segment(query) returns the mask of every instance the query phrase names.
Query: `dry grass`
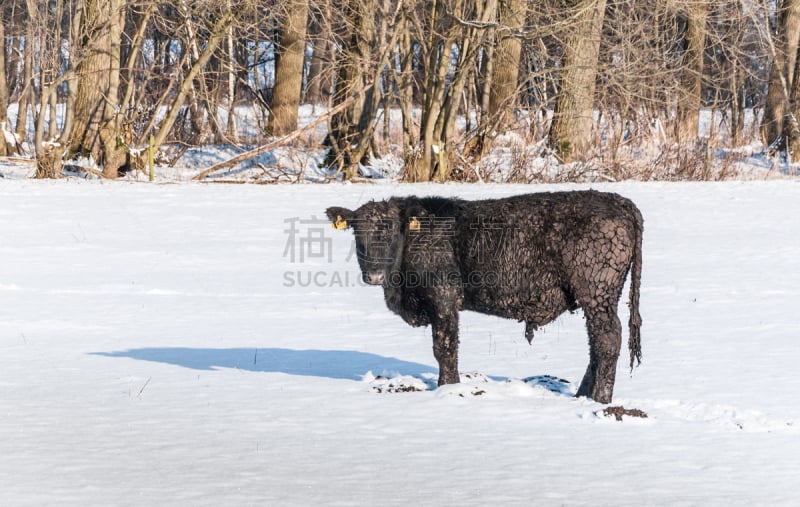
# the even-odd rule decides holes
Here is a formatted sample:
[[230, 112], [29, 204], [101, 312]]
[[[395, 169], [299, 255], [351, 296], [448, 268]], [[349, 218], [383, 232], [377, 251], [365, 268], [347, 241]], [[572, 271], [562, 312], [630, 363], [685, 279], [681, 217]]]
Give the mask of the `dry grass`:
[[[720, 149], [719, 135], [686, 141], [690, 136], [681, 136], [685, 141], [671, 141], [662, 135], [637, 138], [636, 143], [610, 142], [602, 136], [595, 136], [595, 144], [580, 161], [564, 164], [558, 162], [547, 147], [545, 139], [531, 133], [531, 129], [520, 129], [518, 134], [497, 138], [487, 156], [471, 164], [464, 161], [458, 172], [461, 181], [490, 181], [512, 183], [554, 183], [633, 180], [648, 181], [714, 181], [739, 179], [744, 176], [739, 169], [743, 160], [749, 156], [735, 151]], [[619, 135], [611, 137], [617, 139]]]
[[[597, 127], [601, 130], [593, 136], [594, 144], [580, 161], [565, 164], [558, 161], [546, 144], [546, 120], [521, 116], [518, 124], [508, 133], [493, 139], [478, 139], [459, 128], [456, 136], [462, 139], [448, 150], [450, 171], [449, 180], [462, 182], [549, 183], [637, 180], [642, 181], [712, 181], [777, 177], [786, 177], [788, 164], [775, 162], [771, 170], [767, 159], [755, 164], [749, 149], [731, 147], [726, 128], [721, 124], [703, 133], [701, 138], [674, 131], [662, 121], [641, 124], [631, 133], [620, 125], [609, 125], [607, 115]], [[419, 150], [404, 154], [402, 129], [397, 111], [392, 111], [392, 122], [385, 123], [381, 114], [373, 146], [377, 153], [399, 160], [406, 156], [406, 170], [419, 161]], [[303, 152], [319, 152], [326, 129], [323, 124], [317, 129], [311, 129], [284, 146], [286, 150], [297, 153], [296, 160], [300, 165]], [[274, 168], [262, 168], [261, 179], [266, 178], [272, 181], [296, 181], [297, 172], [275, 174]]]

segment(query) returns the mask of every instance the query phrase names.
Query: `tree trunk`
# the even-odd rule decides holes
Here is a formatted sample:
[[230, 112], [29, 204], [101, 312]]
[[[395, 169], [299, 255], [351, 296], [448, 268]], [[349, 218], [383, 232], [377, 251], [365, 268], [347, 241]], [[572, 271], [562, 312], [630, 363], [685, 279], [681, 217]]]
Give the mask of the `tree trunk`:
[[88, 0], [84, 7], [82, 33], [91, 34], [80, 43], [77, 68], [79, 79], [76, 91], [74, 124], [70, 147], [70, 153], [91, 155], [97, 163], [103, 166], [103, 175], [114, 179], [127, 162], [128, 150], [119, 125], [117, 107], [119, 103], [120, 63], [120, 49], [125, 3], [121, 0]]
[[489, 95], [488, 114], [493, 118], [492, 123], [498, 126], [500, 131], [505, 131], [512, 122], [518, 83], [522, 42], [516, 33], [523, 27], [525, 20], [525, 2], [521, 0], [500, 0], [499, 5], [499, 14], [500, 26], [497, 31], [498, 43], [494, 53], [493, 72]]
[[314, 44], [308, 76], [305, 97], [306, 102], [313, 104], [324, 104], [330, 95], [331, 89], [331, 83], [330, 74], [325, 68], [331, 64], [329, 57], [330, 53], [330, 43], [327, 38], [321, 37], [314, 42]]
[[[227, 93], [228, 107], [228, 114], [226, 130], [226, 135], [229, 143], [238, 144], [238, 135], [235, 110], [236, 104], [236, 73], [237, 65], [233, 26], [227, 27], [226, 46]], [[197, 128], [197, 120], [202, 114], [193, 114], [193, 120], [195, 123], [195, 131]], [[231, 10], [230, 0], [228, 0], [226, 7]]]
[[[72, 132], [74, 127], [75, 109], [75, 97], [77, 93], [77, 72], [75, 58], [70, 58], [67, 73], [71, 76], [66, 80], [67, 88], [67, 95], [64, 113], [64, 123], [58, 141], [62, 145], [67, 146], [71, 144]], [[80, 40], [80, 31], [81, 25], [80, 10], [72, 12], [72, 18], [68, 33], [68, 41], [69, 47], [77, 47], [77, 41]]]
[[[414, 130], [413, 113], [414, 82], [413, 78], [414, 50], [408, 19], [403, 18], [398, 46], [401, 52], [400, 74], [394, 78], [397, 85], [399, 105], [401, 110], [403, 139], [404, 166], [412, 167], [416, 162], [418, 153], [415, 147], [417, 134]], [[397, 67], [391, 66], [393, 71]]]
[[6, 49], [4, 24], [2, 18], [0, 18], [0, 156], [6, 156], [16, 152], [16, 142], [13, 143], [9, 142], [12, 135], [11, 131], [7, 128], [9, 95], [8, 91], [6, 73], [5, 53]]
[[290, 0], [287, 5], [287, 14], [280, 35], [279, 57], [275, 69], [275, 81], [268, 127], [268, 132], [276, 136], [283, 136], [297, 129], [298, 115], [303, 77], [306, 42], [306, 29], [309, 9], [307, 0]]
[[[345, 9], [345, 16], [349, 32], [345, 38], [336, 63], [336, 81], [333, 99], [334, 107], [365, 88], [369, 76], [365, 74], [366, 69], [372, 69], [375, 63], [371, 61], [371, 47], [374, 31], [373, 14], [377, 6], [375, 0], [369, 0], [369, 6], [358, 0], [348, 0]], [[375, 113], [370, 107], [377, 92], [373, 86], [359, 97], [353, 104], [331, 118], [328, 140], [331, 147], [325, 162], [330, 167], [339, 166], [345, 180], [350, 180], [358, 175], [358, 166], [366, 154], [366, 149], [370, 144], [362, 139], [372, 132], [367, 132]]]
[[436, 138], [434, 142], [439, 147], [439, 151], [435, 155], [436, 170], [435, 175], [439, 182], [443, 182], [448, 180], [453, 169], [451, 162], [453, 156], [451, 152], [455, 146], [454, 134], [457, 114], [461, 105], [467, 81], [473, 74], [475, 66], [474, 62], [480, 52], [481, 47], [494, 42], [490, 35], [495, 33], [491, 27], [498, 14], [498, 0], [479, 0], [466, 2], [467, 12], [474, 16], [474, 23], [469, 24], [465, 27], [458, 53], [458, 60], [452, 82], [446, 91], [444, 106], [442, 112], [437, 120], [435, 131]]
[[678, 105], [679, 116], [678, 127], [678, 138], [689, 140], [697, 139], [699, 132], [699, 112], [702, 105], [702, 83], [704, 63], [704, 54], [706, 34], [706, 21], [708, 13], [708, 7], [705, 1], [692, 1], [687, 9], [687, 27], [685, 37], [685, 49], [683, 61], [683, 98]]
[[432, 180], [436, 166], [436, 158], [442, 151], [442, 147], [436, 138], [436, 123], [444, 106], [445, 92], [448, 84], [447, 76], [451, 55], [456, 38], [456, 33], [448, 33], [440, 29], [441, 19], [447, 16], [446, 8], [439, 2], [435, 2], [431, 10], [431, 26], [428, 34], [429, 38], [427, 42], [427, 59], [425, 63], [424, 78], [422, 89], [422, 106], [419, 135], [420, 153], [414, 164], [404, 168], [403, 180], [407, 182], [423, 182]]
[[[403, 180], [408, 182], [429, 181], [435, 178], [441, 181], [448, 180], [452, 171], [450, 164], [454, 142], [455, 120], [460, 107], [467, 81], [474, 73], [477, 57], [493, 32], [498, 7], [496, 0], [457, 0], [450, 4], [436, 2], [431, 7], [430, 26], [426, 28], [428, 37], [423, 52], [427, 51], [420, 124], [420, 149], [413, 165], [404, 167]], [[463, 20], [458, 23], [452, 23], [453, 18]]]
[[[729, 56], [730, 66], [729, 74], [728, 78], [731, 98], [730, 146], [733, 147], [739, 146], [743, 138], [745, 111], [745, 70], [744, 66], [740, 60], [738, 53], [732, 50]], [[733, 50], [740, 48], [744, 39], [744, 30], [745, 24], [742, 18], [738, 14], [742, 9], [742, 0], [737, 0], [733, 5], [736, 15], [732, 27], [734, 31]]]
[[787, 102], [785, 90], [783, 86], [781, 76], [784, 59], [776, 54], [770, 67], [769, 79], [762, 122], [760, 128], [762, 136], [762, 141], [765, 147], [773, 146], [775, 148], [781, 148], [778, 144], [782, 139], [783, 125]]
[[785, 26], [786, 38], [786, 75], [790, 76], [789, 105], [786, 112], [787, 116], [784, 120], [784, 133], [789, 151], [791, 156], [790, 160], [797, 157], [798, 152], [800, 152], [800, 130], [797, 119], [800, 114], [800, 63], [797, 58], [798, 50], [800, 43], [800, 0], [786, 0], [786, 22]]
[[[48, 116], [48, 139], [55, 140], [59, 134], [57, 109], [58, 101], [58, 87], [52, 85], [58, 81], [62, 71], [59, 65], [60, 61], [60, 53], [62, 49], [60, 32], [61, 24], [64, 17], [65, 4], [64, 0], [55, 0], [55, 12], [48, 29], [56, 36], [52, 37], [47, 37], [46, 52], [42, 51], [43, 61], [53, 62], [48, 67], [46, 74], [42, 72], [43, 80], [42, 90], [44, 94], [45, 84], [44, 76], [48, 76], [46, 84], [49, 88], [49, 95], [48, 99], [50, 108]], [[43, 96], [42, 103], [46, 100]]]
[[559, 158], [565, 162], [570, 162], [578, 159], [590, 149], [593, 121], [594, 94], [597, 74], [601, 31], [605, 12], [606, 0], [579, 0], [573, 5], [576, 9], [575, 25], [567, 37], [564, 52], [560, 91], [557, 99], [549, 142]]
[[26, 26], [23, 54], [24, 67], [23, 72], [23, 88], [18, 101], [18, 110], [16, 127], [15, 131], [17, 139], [21, 141], [25, 139], [27, 131], [28, 110], [33, 101], [34, 93], [34, 59], [35, 45], [33, 41], [35, 40], [35, 25], [33, 21], [36, 17], [38, 13], [35, 3], [30, 0], [28, 0], [27, 5], [30, 18]]
[[778, 22], [777, 37], [770, 46], [772, 61], [770, 68], [768, 87], [761, 127], [762, 140], [765, 146], [774, 146], [777, 150], [786, 147], [786, 139], [784, 135], [786, 129], [784, 123], [789, 111], [789, 100], [794, 86], [798, 43], [800, 39], [800, 0], [784, 0], [780, 5], [780, 13]]
[[135, 74], [135, 67], [140, 56], [147, 26], [156, 9], [156, 4], [154, 3], [149, 6], [145, 12], [134, 17], [137, 24], [136, 30], [131, 38], [130, 36], [129, 49], [125, 56], [125, 64], [121, 72], [122, 89], [124, 90], [120, 104], [121, 111], [126, 112], [132, 108], [134, 93], [137, 87], [137, 80]]

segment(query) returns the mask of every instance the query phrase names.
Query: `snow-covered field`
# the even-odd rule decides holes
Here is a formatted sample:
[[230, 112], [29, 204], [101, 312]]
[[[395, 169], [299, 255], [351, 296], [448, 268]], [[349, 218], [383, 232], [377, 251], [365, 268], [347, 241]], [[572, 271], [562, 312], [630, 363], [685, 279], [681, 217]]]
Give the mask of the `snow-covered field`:
[[[398, 194], [441, 194], [477, 198], [582, 186], [339, 185], [250, 186], [10, 180], [0, 181], [0, 504], [21, 505], [788, 505], [800, 502], [800, 319], [797, 308], [800, 301], [800, 185], [793, 181], [704, 184], [626, 183], [593, 187], [622, 193], [637, 202], [646, 218], [642, 299], [644, 361], [630, 376], [625, 352], [620, 360], [614, 403], [645, 411], [649, 418], [616, 420], [595, 415], [604, 406], [571, 396], [587, 365], [588, 351], [582, 315], [564, 315], [526, 343], [523, 324], [470, 313], [461, 315], [461, 372], [480, 372], [461, 385], [419, 392], [387, 393], [389, 383], [427, 387], [436, 373], [428, 329], [412, 329], [385, 308], [380, 289], [360, 285], [349, 232], [334, 231], [322, 219], [325, 206], [355, 206], [369, 199]], [[546, 375], [567, 379], [568, 384], [523, 379]]]

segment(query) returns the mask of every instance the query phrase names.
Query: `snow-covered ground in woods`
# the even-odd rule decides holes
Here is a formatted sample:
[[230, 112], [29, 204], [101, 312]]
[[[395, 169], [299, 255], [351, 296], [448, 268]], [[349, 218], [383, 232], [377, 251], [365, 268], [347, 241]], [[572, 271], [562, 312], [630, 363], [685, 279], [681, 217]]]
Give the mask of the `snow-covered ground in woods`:
[[[523, 114], [516, 128], [498, 137], [487, 154], [464, 169], [468, 177], [476, 176], [480, 182], [613, 181], [620, 178], [618, 171], [597, 158], [587, 165], [579, 163], [563, 165], [546, 148], [541, 127], [534, 118]], [[326, 153], [322, 143], [327, 133], [327, 123], [323, 122], [304, 132], [291, 142], [209, 175], [205, 181], [232, 183], [320, 182], [341, 179], [341, 174], [324, 166]], [[703, 138], [712, 137], [712, 179], [763, 180], [798, 176], [800, 164], [784, 154], [767, 153], [757, 134], [758, 117], [749, 108], [745, 113], [744, 144], [730, 147], [726, 117], [718, 111], [701, 110], [699, 134]], [[275, 142], [275, 138], [264, 140], [263, 135], [266, 118], [251, 105], [237, 105], [236, 110], [237, 124], [234, 139], [238, 144], [206, 144], [191, 146], [180, 143], [163, 145], [155, 155], [155, 180], [162, 182], [187, 181], [213, 166], [256, 147], [253, 143]], [[668, 141], [664, 126], [657, 120], [646, 133], [649, 142], [619, 150], [615, 158], [620, 166], [643, 171], [641, 175], [682, 162], [687, 167], [673, 168], [666, 173], [675, 173], [671, 179], [680, 179], [698, 160], [670, 159], [680, 148]], [[400, 140], [401, 111], [393, 108], [390, 113], [389, 145], [385, 144], [383, 122], [377, 132], [382, 158], [373, 158], [359, 170], [364, 178], [399, 180], [403, 169], [403, 155]], [[29, 140], [33, 137], [34, 119], [28, 115], [28, 135], [17, 158], [0, 160], [0, 178], [25, 178], [33, 176], [35, 169], [33, 162], [34, 150]], [[97, 180], [97, 175], [83, 169], [103, 170], [90, 158], [79, 158], [67, 162], [64, 175]], [[299, 107], [298, 127], [304, 128], [326, 111], [325, 106], [305, 104]], [[16, 142], [10, 128], [16, 123], [18, 104], [9, 105], [9, 122], [0, 128], [11, 143]], [[142, 168], [123, 175], [126, 181], [148, 181], [148, 172]], [[218, 110], [218, 124], [227, 126], [229, 111], [222, 107]], [[64, 122], [64, 105], [57, 107], [59, 125]], [[132, 152], [143, 152], [148, 146], [133, 144]], [[458, 128], [465, 128], [465, 118], [458, 118]], [[416, 110], [412, 113], [417, 122], [421, 113]], [[642, 160], [649, 160], [652, 168], [642, 164]], [[196, 139], [200, 143], [207, 143], [209, 139]], [[540, 132], [538, 136], [529, 136], [532, 131]], [[653, 179], [665, 179], [656, 175]]]
[[[360, 286], [349, 232], [334, 231], [322, 219], [325, 206], [356, 206], [370, 199], [412, 193], [478, 198], [583, 186], [420, 185], [358, 184], [257, 186], [25, 180], [0, 178], [0, 503], [8, 505], [793, 505], [800, 499], [800, 319], [797, 308], [800, 300], [800, 185], [796, 181], [593, 185], [632, 197], [645, 216], [642, 316], [643, 364], [629, 375], [626, 352], [620, 360], [614, 404], [642, 410], [650, 417], [616, 420], [596, 415], [604, 406], [571, 396], [587, 365], [588, 351], [582, 314], [566, 315], [541, 330], [529, 347], [522, 324], [472, 313], [462, 313], [460, 363], [464, 384], [431, 389], [436, 373], [428, 329], [412, 329], [385, 308], [380, 288]], [[391, 392], [399, 387], [424, 391]]]

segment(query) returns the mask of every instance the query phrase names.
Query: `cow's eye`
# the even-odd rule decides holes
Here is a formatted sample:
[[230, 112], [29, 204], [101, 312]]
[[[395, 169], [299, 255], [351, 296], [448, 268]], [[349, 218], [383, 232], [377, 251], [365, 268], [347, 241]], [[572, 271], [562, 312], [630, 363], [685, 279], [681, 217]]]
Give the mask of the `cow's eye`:
[[392, 222], [388, 221], [381, 220], [374, 223], [372, 228], [375, 233], [383, 233], [391, 231]]

